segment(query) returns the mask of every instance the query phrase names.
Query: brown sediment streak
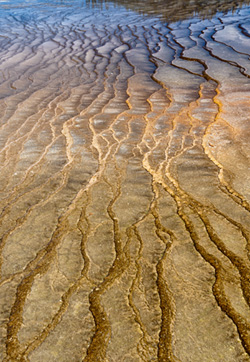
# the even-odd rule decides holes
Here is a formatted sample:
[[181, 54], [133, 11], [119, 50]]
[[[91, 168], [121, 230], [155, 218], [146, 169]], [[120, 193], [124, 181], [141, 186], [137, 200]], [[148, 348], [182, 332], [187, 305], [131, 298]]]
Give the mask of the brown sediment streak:
[[139, 325], [142, 335], [140, 342], [138, 345], [137, 350], [140, 357], [143, 361], [147, 361], [150, 355], [150, 349], [152, 349], [153, 342], [147, 332], [146, 328], [141, 319], [140, 312], [136, 306], [133, 299], [133, 294], [135, 291], [135, 287], [137, 286], [141, 279], [142, 274], [142, 270], [140, 262], [142, 256], [143, 246], [143, 241], [136, 225], [133, 229], [134, 234], [139, 243], [138, 255], [135, 261], [136, 267], [136, 273], [135, 277], [132, 282], [128, 297], [129, 304], [134, 314], [135, 318], [135, 322]]
[[[202, 205], [200, 205], [194, 200], [190, 199], [188, 203], [182, 201], [182, 197], [178, 197], [173, 189], [166, 187], [167, 192], [169, 192], [176, 202], [178, 210], [177, 209], [178, 214], [184, 222], [185, 226], [188, 231], [196, 249], [209, 264], [214, 267], [215, 271], [216, 280], [213, 286], [213, 292], [218, 304], [223, 311], [230, 317], [237, 327], [241, 341], [247, 353], [250, 353], [249, 334], [248, 336], [249, 324], [245, 318], [233, 307], [225, 293], [223, 285], [223, 275], [225, 272], [223, 266], [220, 261], [211, 254], [207, 252], [203, 246], [201, 246], [199, 238], [195, 230], [195, 227], [187, 215], [183, 208], [189, 204], [193, 210], [197, 213], [203, 222], [210, 239], [225, 256], [227, 256], [232, 263], [239, 271], [241, 278], [241, 284], [242, 292], [246, 301], [249, 306], [249, 267], [244, 260], [228, 249], [223, 242], [214, 231], [207, 217], [200, 208], [203, 209]], [[180, 193], [183, 194], [183, 190], [179, 190]], [[231, 222], [235, 225], [240, 226], [233, 222]]]
[[[210, 239], [215, 243], [219, 250], [229, 258], [233, 265], [237, 267], [241, 275], [241, 284], [243, 293], [247, 301], [249, 300], [249, 289], [248, 287], [249, 273], [244, 261], [226, 248], [224, 243], [220, 239], [214, 232], [207, 218], [199, 209], [209, 209], [209, 207], [201, 205], [181, 189], [177, 181], [170, 173], [170, 169], [168, 166], [166, 176], [173, 185], [170, 187], [166, 185], [163, 178], [159, 175], [155, 179], [159, 182], [165, 185], [166, 189], [174, 199], [178, 206], [178, 214], [184, 222], [196, 249], [202, 256], [202, 257], [214, 267], [216, 272], [216, 281], [213, 288], [214, 294], [218, 303], [221, 308], [233, 321], [236, 325], [239, 332], [242, 343], [247, 352], [249, 353], [248, 337], [246, 323], [244, 319], [232, 306], [225, 294], [223, 290], [222, 266], [220, 262], [205, 250], [200, 244], [199, 239], [195, 231], [195, 228], [187, 216], [183, 211], [183, 205], [190, 205], [201, 218], [204, 224]], [[219, 212], [225, 218], [234, 225], [238, 227], [247, 241], [248, 241], [248, 236], [241, 224]], [[153, 175], [154, 171], [150, 169], [148, 164], [146, 161], [145, 166]], [[174, 158], [169, 162], [172, 163], [174, 159], [183, 153], [183, 151], [174, 156]], [[218, 212], [215, 208], [214, 211]]]
[[[53, 317], [51, 321], [35, 339], [27, 344], [24, 351], [19, 354], [24, 358], [28, 358], [26, 357], [41, 344], [56, 327], [65, 313], [67, 312], [69, 305], [70, 299], [74, 293], [78, 290], [83, 282], [88, 282], [93, 286], [94, 282], [88, 279], [88, 274], [90, 262], [88, 257], [86, 253], [86, 245], [88, 237], [90, 230], [90, 226], [89, 221], [86, 214], [86, 208], [89, 203], [89, 196], [87, 191], [85, 195], [84, 205], [81, 211], [79, 219], [77, 226], [81, 234], [81, 254], [83, 259], [84, 265], [81, 271], [81, 275], [80, 276], [61, 297], [62, 302], [60, 307], [57, 312]], [[84, 229], [83, 224], [87, 225]]]
[[220, 251], [226, 256], [227, 256], [234, 266], [238, 269], [241, 276], [241, 281], [242, 291], [245, 298], [248, 304], [249, 306], [250, 304], [250, 294], [249, 285], [250, 275], [250, 271], [248, 263], [244, 261], [241, 257], [238, 256], [233, 252], [227, 249], [225, 245], [215, 232], [212, 227], [207, 216], [202, 213], [203, 212], [198, 211], [198, 213], [206, 229], [211, 241], [213, 241]]
[[[38, 252], [36, 256], [26, 267], [23, 273], [24, 277], [19, 285], [18, 285], [14, 304], [13, 305], [7, 325], [7, 329], [6, 350], [7, 358], [20, 360], [20, 361], [24, 360], [23, 354], [26, 354], [26, 350], [22, 352], [20, 344], [17, 335], [22, 323], [22, 314], [26, 299], [31, 290], [34, 281], [37, 275], [41, 275], [47, 272], [51, 265], [52, 260], [55, 258], [56, 248], [59, 244], [64, 236], [66, 236], [70, 231], [68, 222], [68, 218], [75, 209], [78, 203], [84, 200], [86, 191], [98, 178], [94, 176], [86, 187], [80, 191], [72, 204], [71, 203], [66, 213], [59, 218], [56, 228], [46, 247]], [[63, 302], [58, 312], [54, 317], [50, 325], [42, 332], [40, 337], [32, 343], [27, 350], [28, 353], [38, 346], [47, 336], [50, 331], [53, 330], [60, 320], [62, 315], [66, 311], [68, 302], [69, 299], [79, 286], [83, 278], [80, 278], [62, 297]], [[86, 264], [82, 272], [82, 277], [86, 276], [88, 265], [88, 259], [83, 247], [86, 241], [82, 241], [81, 248], [81, 253]]]
[[65, 233], [66, 228], [66, 224], [65, 219], [63, 223], [62, 221], [54, 233], [51, 241], [44, 251], [42, 257], [43, 258], [30, 273], [29, 275], [24, 278], [17, 288], [16, 297], [15, 302], [11, 310], [10, 318], [7, 327], [7, 333], [6, 348], [7, 358], [14, 359], [18, 360], [20, 358], [21, 348], [18, 340], [17, 335], [22, 323], [22, 314], [24, 306], [27, 296], [30, 292], [32, 285], [36, 275], [41, 274], [46, 272], [50, 265], [50, 259], [53, 258], [53, 254], [56, 247]]
[[[118, 221], [112, 208], [120, 193], [119, 183], [116, 191], [110, 184], [114, 196], [109, 204], [107, 210], [109, 216], [112, 221], [113, 225], [114, 245], [116, 254], [115, 259], [107, 275], [102, 282], [103, 283], [97, 285], [89, 295], [90, 310], [93, 316], [95, 324], [95, 332], [93, 336], [89, 347], [88, 348], [86, 356], [82, 361], [93, 361], [94, 358], [97, 361], [105, 361], [108, 343], [111, 337], [111, 327], [106, 313], [101, 302], [101, 296], [127, 268], [129, 263], [129, 258], [128, 251], [124, 251], [121, 242], [121, 238]], [[128, 234], [128, 243], [131, 237], [131, 231]]]
[[[156, 266], [157, 276], [157, 286], [160, 299], [160, 306], [162, 314], [162, 320], [161, 327], [159, 335], [158, 352], [158, 360], [163, 362], [166, 361], [175, 361], [172, 350], [172, 325], [174, 317], [173, 308], [173, 299], [170, 291], [164, 276], [164, 264], [169, 250], [175, 238], [173, 233], [171, 230], [167, 230], [160, 222], [158, 213], [155, 204], [155, 206], [152, 210], [152, 214], [155, 220], [156, 233], [159, 239], [166, 245], [162, 258], [158, 262]], [[166, 240], [166, 235], [169, 235], [170, 240]]]
[[178, 207], [178, 212], [184, 223], [194, 243], [195, 248], [210, 265], [214, 267], [215, 271], [215, 276], [216, 280], [213, 286], [213, 293], [215, 297], [218, 304], [222, 310], [224, 312], [231, 318], [237, 327], [243, 346], [249, 355], [250, 350], [249, 337], [249, 324], [232, 306], [229, 300], [226, 296], [223, 286], [223, 275], [224, 271], [221, 264], [214, 256], [210, 254], [200, 245], [199, 238], [192, 223], [187, 216], [183, 211], [181, 206]]
[[[22, 352], [21, 347], [18, 340], [17, 335], [22, 323], [22, 314], [25, 302], [27, 297], [30, 292], [33, 282], [37, 275], [41, 275], [47, 272], [51, 265], [52, 260], [55, 258], [56, 248], [59, 244], [64, 236], [68, 234], [70, 230], [68, 222], [68, 218], [75, 209], [80, 201], [84, 200], [86, 191], [82, 190], [78, 195], [65, 214], [58, 219], [58, 223], [56, 229], [46, 247], [38, 252], [34, 260], [33, 260], [28, 264], [23, 273], [24, 277], [18, 286], [17, 289], [15, 302], [11, 310], [9, 321], [7, 325], [7, 329], [6, 352], [8, 357], [17, 359], [21, 358], [22, 362], [22, 355], [27, 353], [26, 351]], [[81, 251], [85, 264], [83, 269], [81, 278], [72, 286], [69, 289], [62, 297], [63, 302], [61, 307], [58, 312], [54, 317], [50, 325], [45, 329], [37, 340], [31, 344], [31, 350], [41, 343], [60, 320], [62, 315], [65, 311], [70, 297], [80, 285], [83, 277], [85, 278], [88, 268], [88, 258], [84, 249], [86, 241], [84, 236], [82, 240]], [[79, 225], [79, 229], [83, 234], [83, 231]], [[82, 217], [83, 211], [80, 218], [80, 222]], [[88, 190], [88, 187], [84, 188]], [[29, 346], [27, 352], [29, 352]]]

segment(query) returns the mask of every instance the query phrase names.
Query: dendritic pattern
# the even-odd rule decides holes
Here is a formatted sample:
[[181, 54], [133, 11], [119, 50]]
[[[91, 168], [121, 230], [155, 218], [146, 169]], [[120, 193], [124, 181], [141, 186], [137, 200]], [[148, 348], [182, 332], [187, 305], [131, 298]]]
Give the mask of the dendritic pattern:
[[73, 9], [67, 6], [2, 9], [0, 20], [0, 77], [1, 81], [0, 114], [0, 264], [1, 268], [0, 291], [0, 361], [113, 362], [165, 361], [186, 362], [250, 362], [250, 185], [249, 160], [250, 34], [249, 11], [247, 7], [234, 13], [203, 20], [198, 17], [173, 23], [168, 23], [111, 6], [94, 12], [91, 8]]

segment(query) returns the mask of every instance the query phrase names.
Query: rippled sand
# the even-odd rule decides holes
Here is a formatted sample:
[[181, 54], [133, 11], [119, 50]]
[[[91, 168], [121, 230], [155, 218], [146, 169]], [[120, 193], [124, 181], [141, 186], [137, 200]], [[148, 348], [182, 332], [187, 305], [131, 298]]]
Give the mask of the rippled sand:
[[9, 10], [7, 5], [3, 5], [0, 14], [0, 94], [0, 201], [1, 211], [0, 354], [0, 361], [61, 362], [137, 362], [141, 361], [222, 362], [250, 362], [250, 260], [250, 178], [249, 165], [250, 34], [249, 7], [204, 21], [197, 17], [175, 23], [169, 23], [112, 6], [96, 12], [90, 8], [36, 6]]

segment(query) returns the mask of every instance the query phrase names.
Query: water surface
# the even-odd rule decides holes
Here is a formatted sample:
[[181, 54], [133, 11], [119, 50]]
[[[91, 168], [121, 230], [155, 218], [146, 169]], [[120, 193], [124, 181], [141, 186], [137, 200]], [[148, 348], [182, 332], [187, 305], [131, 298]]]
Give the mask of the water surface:
[[217, 1], [99, 1], [33, 1], [0, 1], [0, 236], [0, 263], [1, 267], [0, 298], [1, 311], [0, 354], [1, 361], [111, 362], [122, 361], [243, 362], [250, 361], [250, 271], [249, 252], [250, 222], [249, 121], [250, 73], [250, 7], [245, 2]]

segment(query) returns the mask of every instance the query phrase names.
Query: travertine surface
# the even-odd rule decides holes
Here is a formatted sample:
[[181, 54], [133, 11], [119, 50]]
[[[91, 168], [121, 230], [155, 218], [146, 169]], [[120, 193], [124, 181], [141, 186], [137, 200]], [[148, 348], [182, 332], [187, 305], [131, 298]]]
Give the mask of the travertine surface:
[[249, 8], [227, 15], [205, 20], [198, 18], [169, 23], [110, 6], [96, 12], [88, 7], [52, 6], [1, 6], [0, 27], [1, 96], [0, 103], [0, 233], [1, 237], [0, 250], [1, 277], [0, 286], [0, 361], [61, 362], [137, 362], [141, 361], [222, 362], [250, 362], [250, 260], [250, 180], [249, 161], [250, 37]]

